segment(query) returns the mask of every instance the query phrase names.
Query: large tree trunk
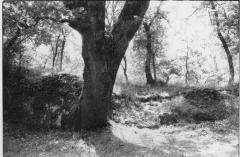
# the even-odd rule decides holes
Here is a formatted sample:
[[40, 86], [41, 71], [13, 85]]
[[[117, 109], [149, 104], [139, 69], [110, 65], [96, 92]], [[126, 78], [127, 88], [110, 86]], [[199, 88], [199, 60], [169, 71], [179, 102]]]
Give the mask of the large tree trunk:
[[220, 23], [218, 17], [218, 11], [217, 13], [215, 5], [213, 1], [210, 2], [213, 10], [215, 11], [214, 14], [215, 19], [217, 27], [217, 34], [221, 42], [227, 56], [228, 63], [229, 67], [230, 76], [228, 84], [231, 86], [233, 84], [234, 80], [234, 69], [232, 55], [229, 49], [227, 42], [223, 36], [220, 29]]
[[[97, 47], [100, 46], [101, 48], [101, 44], [97, 45], [96, 40], [95, 40], [93, 35], [90, 39], [90, 35], [83, 39], [83, 56], [85, 64], [84, 72], [83, 76], [84, 80], [84, 84], [83, 91], [80, 101], [81, 105], [81, 128], [90, 129], [94, 129], [100, 127], [106, 126], [108, 110], [110, 108], [111, 96], [115, 78], [115, 73], [110, 69], [109, 64], [107, 60], [101, 58], [101, 56], [97, 56], [97, 53], [104, 53]], [[91, 45], [96, 45], [95, 47]]]
[[151, 63], [152, 53], [151, 38], [150, 25], [149, 25], [146, 23], [144, 23], [144, 27], [147, 39], [147, 43], [146, 46], [147, 51], [145, 65], [145, 72], [146, 76], [147, 84], [154, 84], [155, 82], [152, 76], [151, 71]]
[[82, 54], [85, 64], [83, 76], [84, 82], [83, 90], [82, 91], [79, 102], [74, 105], [71, 112], [73, 123], [72, 122], [74, 130], [87, 129], [94, 129], [104, 127], [107, 123], [107, 115], [111, 116], [111, 99], [113, 87], [118, 69], [130, 41], [141, 24], [143, 17], [149, 5], [149, 1], [139, 2], [127, 1], [112, 31], [112, 36], [106, 36], [105, 27], [105, 1], [101, 1], [77, 2], [75, 1], [67, 6], [73, 8], [78, 5], [74, 4], [83, 5], [87, 11], [86, 17], [78, 17], [73, 21], [69, 22], [70, 26], [77, 30], [82, 36]]

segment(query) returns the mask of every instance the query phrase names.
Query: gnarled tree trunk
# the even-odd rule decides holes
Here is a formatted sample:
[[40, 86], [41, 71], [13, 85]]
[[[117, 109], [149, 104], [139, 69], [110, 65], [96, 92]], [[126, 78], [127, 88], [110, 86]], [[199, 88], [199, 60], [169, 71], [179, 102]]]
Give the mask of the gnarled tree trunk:
[[100, 53], [104, 54], [104, 49], [101, 50], [102, 44], [97, 42], [95, 36], [89, 34], [87, 38], [83, 37], [83, 56], [85, 64], [84, 72], [83, 76], [84, 80], [84, 85], [82, 94], [80, 99], [81, 107], [81, 128], [90, 129], [101, 127], [106, 125], [107, 119], [108, 109], [112, 106], [110, 106], [112, 90], [116, 74], [116, 72], [110, 67], [110, 63], [106, 56], [99, 55]]
[[87, 11], [84, 17], [76, 17], [73, 21], [69, 22], [70, 26], [77, 30], [82, 36], [82, 54], [85, 64], [83, 76], [84, 84], [82, 92], [78, 103], [73, 106], [71, 114], [73, 118], [73, 127], [75, 130], [84, 129], [95, 129], [100, 127], [104, 127], [107, 123], [107, 115], [111, 116], [111, 99], [113, 87], [118, 69], [130, 41], [141, 24], [143, 17], [149, 5], [149, 1], [138, 2], [134, 1], [126, 1], [123, 9], [111, 33], [111, 36], [107, 36], [105, 30], [105, 1], [88, 1], [80, 2], [73, 1], [75, 2], [65, 5], [70, 8], [73, 8], [80, 5], [84, 7]]

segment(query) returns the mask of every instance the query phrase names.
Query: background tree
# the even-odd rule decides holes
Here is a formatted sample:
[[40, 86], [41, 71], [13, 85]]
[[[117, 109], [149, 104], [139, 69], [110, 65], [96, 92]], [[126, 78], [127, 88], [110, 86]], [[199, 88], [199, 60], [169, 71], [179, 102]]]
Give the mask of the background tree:
[[[138, 53], [139, 59], [144, 58], [145, 58], [145, 71], [146, 78], [147, 84], [153, 84], [157, 81], [156, 58], [156, 57], [160, 57], [161, 53], [163, 53], [162, 50], [164, 49], [163, 46], [164, 30], [165, 30], [161, 22], [162, 19], [165, 18], [166, 14], [160, 10], [160, 6], [159, 5], [153, 13], [149, 11], [145, 16], [144, 19], [143, 26], [139, 30], [134, 40], [134, 49], [139, 52]], [[145, 57], [142, 53], [144, 53], [144, 49], [146, 53]], [[153, 74], [152, 76], [151, 68], [152, 67]]]
[[126, 54], [123, 58], [123, 63], [125, 64], [121, 64], [124, 74], [126, 81], [127, 84], [129, 82], [127, 72], [127, 61]]
[[62, 41], [60, 53], [60, 64], [59, 62], [60, 66], [59, 64], [59, 70], [62, 71], [63, 65], [64, 52], [66, 41], [67, 31], [63, 29], [62, 30], [62, 34], [63, 38], [62, 36]]
[[55, 22], [63, 16], [69, 13], [61, 8], [64, 6], [57, 2], [51, 2], [47, 3], [43, 2], [4, 2], [3, 7], [3, 20], [4, 18], [3, 25], [3, 65], [4, 77], [8, 77], [9, 72], [11, 71], [11, 67], [15, 64], [14, 61], [18, 58], [15, 57], [20, 56], [18, 59], [20, 59], [19, 63], [22, 63], [23, 58], [25, 50], [23, 49], [31, 47], [34, 48], [40, 45], [40, 44], [44, 44], [48, 45], [51, 41], [52, 36], [56, 29], [61, 25], [59, 22]]
[[212, 11], [213, 12], [210, 12], [211, 19], [212, 17], [212, 22], [216, 27], [218, 37], [221, 42], [222, 45], [226, 54], [228, 62], [230, 77], [228, 83], [230, 85], [232, 85], [234, 81], [234, 70], [233, 59], [233, 55], [237, 53], [236, 51], [237, 47], [236, 35], [237, 25], [237, 11], [238, 9], [236, 3], [231, 3], [226, 9], [225, 3], [220, 3], [211, 1], [210, 3], [209, 1]]
[[57, 55], [58, 55], [58, 51], [59, 47], [60, 43], [59, 45], [60, 35], [58, 35], [55, 42], [55, 45], [51, 45], [52, 51], [52, 73], [54, 73], [54, 67]]
[[176, 60], [169, 60], [167, 59], [163, 56], [158, 65], [160, 68], [161, 66], [161, 73], [162, 79], [161, 81], [163, 85], [167, 85], [169, 82], [172, 76], [174, 75], [178, 77], [182, 76], [181, 75], [181, 69], [179, 67], [178, 63], [175, 63]]
[[[59, 63], [58, 64], [59, 66], [57, 67], [57, 71], [62, 71], [63, 62], [64, 52], [66, 40], [67, 35], [69, 34], [69, 30], [66, 30], [68, 29], [63, 27], [55, 33], [58, 34], [50, 40], [52, 40], [51, 43], [52, 60], [52, 70], [51, 70], [53, 74], [55, 71], [55, 65], [58, 60]], [[57, 33], [58, 32], [60, 33]]]
[[200, 84], [201, 75], [202, 75], [204, 68], [202, 68], [202, 63], [204, 62], [204, 58], [201, 57], [202, 53], [201, 51], [200, 51], [192, 45], [189, 43], [193, 43], [193, 41], [188, 38], [189, 39], [184, 39], [180, 40], [182, 41], [183, 48], [178, 50], [183, 52], [179, 57], [175, 58], [175, 65], [177, 65], [178, 66], [173, 69], [174, 74], [178, 76], [182, 76], [185, 84], [186, 86]]

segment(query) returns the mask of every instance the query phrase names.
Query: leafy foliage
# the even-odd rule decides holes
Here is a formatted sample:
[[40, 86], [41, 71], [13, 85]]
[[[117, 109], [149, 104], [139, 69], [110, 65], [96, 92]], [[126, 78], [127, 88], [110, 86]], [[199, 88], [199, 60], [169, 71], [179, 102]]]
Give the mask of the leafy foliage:
[[[238, 53], [238, 14], [239, 16], [238, 11], [239, 10], [237, 2], [214, 2], [216, 7], [216, 12], [218, 13], [220, 24], [220, 29], [224, 36], [233, 55]], [[214, 11], [210, 10], [209, 9], [209, 14], [211, 21], [213, 25], [216, 25], [216, 22], [213, 17]], [[207, 2], [203, 2], [203, 6], [207, 8], [211, 8], [209, 3]]]
[[[14, 64], [14, 60], [17, 60], [17, 62], [21, 63], [21, 60], [29, 60], [28, 56], [24, 55], [25, 51], [32, 48], [34, 49], [38, 46], [42, 44], [48, 45], [51, 42], [53, 35], [60, 31], [61, 29], [59, 21], [65, 17], [69, 15], [69, 12], [64, 9], [61, 2], [26, 2], [28, 1], [20, 2], [13, 1], [9, 2], [3, 2], [3, 37], [4, 59], [4, 65], [9, 65]], [[6, 66], [5, 70], [9, 71], [8, 67]], [[19, 55], [23, 57], [16, 57]]]
[[[153, 10], [149, 9], [147, 13], [146, 13], [143, 21], [143, 25], [139, 28], [138, 32], [135, 34], [133, 46], [133, 50], [136, 51], [136, 57], [137, 63], [136, 68], [140, 69], [144, 69], [143, 66], [146, 59], [147, 49], [147, 42], [149, 42], [147, 38], [148, 35], [150, 35], [152, 55], [154, 55], [154, 60], [156, 60], [156, 67], [161, 67], [157, 70], [161, 70], [164, 68], [159, 66], [161, 61], [159, 60], [164, 60], [165, 52], [165, 48], [166, 44], [164, 40], [166, 36], [165, 31], [166, 33], [166, 29], [163, 24], [163, 21], [166, 20], [166, 12], [162, 11], [159, 6]], [[144, 25], [146, 25], [150, 28], [148, 33], [147, 31], [146, 33], [146, 29]]]

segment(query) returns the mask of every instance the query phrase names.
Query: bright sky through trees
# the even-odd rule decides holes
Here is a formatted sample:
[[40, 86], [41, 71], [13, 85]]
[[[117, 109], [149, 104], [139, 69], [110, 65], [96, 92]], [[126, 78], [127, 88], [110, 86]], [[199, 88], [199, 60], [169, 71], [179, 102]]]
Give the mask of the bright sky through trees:
[[[215, 57], [218, 64], [218, 68], [222, 74], [228, 74], [228, 65], [224, 51], [218, 38], [217, 37], [216, 32], [214, 32], [214, 27], [211, 23], [209, 17], [208, 11], [205, 9], [195, 10], [200, 7], [202, 1], [163, 1], [162, 4], [161, 9], [167, 12], [168, 23], [165, 19], [164, 25], [166, 26], [166, 56], [172, 59], [175, 59], [184, 55], [186, 51], [186, 44], [187, 44], [194, 49], [199, 51], [204, 61], [204, 68], [208, 69], [212, 69], [214, 66], [213, 58]], [[82, 71], [83, 67], [72, 65], [74, 64], [83, 65], [83, 61], [80, 55], [77, 54], [81, 53], [81, 40], [80, 36], [77, 32], [73, 30], [71, 34], [67, 39], [66, 48], [65, 50], [70, 62], [65, 66], [65, 71], [73, 73], [76, 75], [82, 76]], [[46, 46], [40, 46], [37, 50], [36, 56], [42, 56], [37, 60], [41, 60], [42, 58], [46, 58], [49, 50]], [[128, 58], [128, 63], [129, 65], [133, 64], [132, 57], [136, 52], [132, 52], [132, 43], [130, 43], [128, 50], [126, 54]], [[135, 79], [133, 74], [131, 77], [131, 71], [135, 71], [132, 66], [127, 66], [129, 67], [128, 71], [130, 80]], [[151, 1], [149, 9], [153, 8], [158, 6], [160, 2], [156, 1]], [[124, 78], [121, 67], [119, 70], [118, 78], [125, 80]], [[234, 60], [236, 66], [238, 61]], [[236, 78], [238, 78], [238, 74], [236, 74]], [[180, 65], [183, 63], [179, 63]]]

